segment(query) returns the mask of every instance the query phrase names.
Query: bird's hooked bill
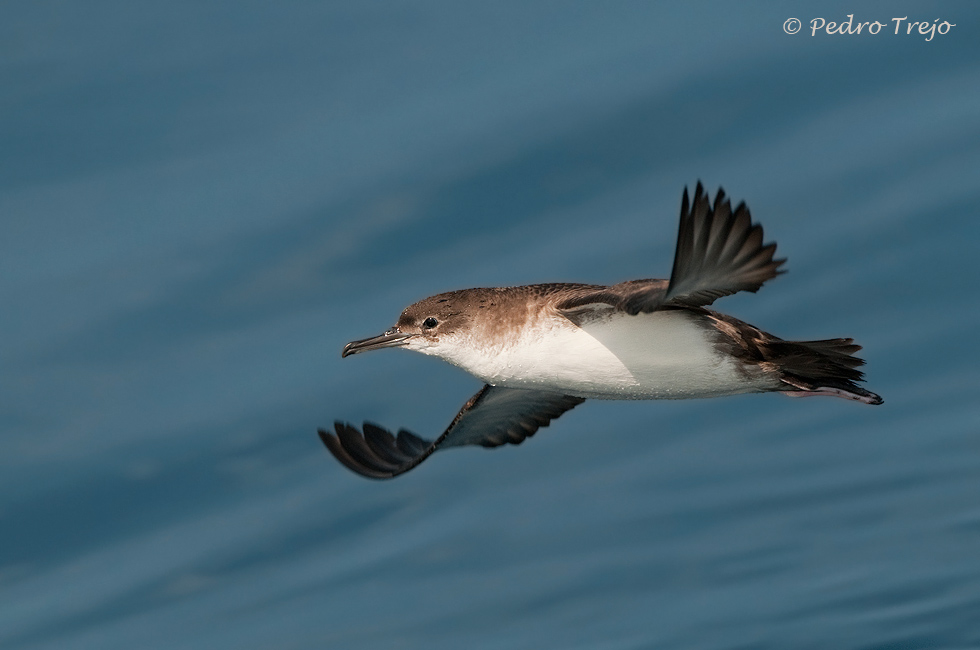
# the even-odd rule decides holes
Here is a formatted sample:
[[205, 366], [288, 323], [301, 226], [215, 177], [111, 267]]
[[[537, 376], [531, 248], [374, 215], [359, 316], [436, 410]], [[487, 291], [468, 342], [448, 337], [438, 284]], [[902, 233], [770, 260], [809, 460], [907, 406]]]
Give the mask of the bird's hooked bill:
[[342, 357], [344, 357], [361, 352], [390, 347], [397, 347], [403, 345], [405, 341], [415, 335], [403, 333], [396, 328], [391, 328], [382, 334], [377, 336], [361, 340], [352, 341], [345, 345], [342, 352]]

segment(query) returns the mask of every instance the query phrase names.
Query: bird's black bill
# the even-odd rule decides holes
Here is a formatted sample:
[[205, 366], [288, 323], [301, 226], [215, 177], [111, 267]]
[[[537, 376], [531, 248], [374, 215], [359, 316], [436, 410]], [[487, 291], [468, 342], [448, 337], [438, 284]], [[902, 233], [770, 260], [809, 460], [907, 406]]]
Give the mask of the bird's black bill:
[[402, 333], [397, 328], [393, 328], [378, 336], [361, 340], [353, 341], [347, 344], [342, 351], [342, 357], [361, 352], [390, 347], [395, 347], [403, 345], [405, 341], [415, 335]]

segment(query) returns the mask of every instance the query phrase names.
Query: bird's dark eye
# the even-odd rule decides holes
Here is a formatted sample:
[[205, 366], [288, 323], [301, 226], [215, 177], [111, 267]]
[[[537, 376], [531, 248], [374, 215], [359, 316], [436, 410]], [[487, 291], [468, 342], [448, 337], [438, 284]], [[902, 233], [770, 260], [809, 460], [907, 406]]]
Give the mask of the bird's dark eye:
[[436, 318], [432, 317], [427, 317], [423, 322], [422, 326], [426, 329], [431, 329], [437, 326], [438, 322]]

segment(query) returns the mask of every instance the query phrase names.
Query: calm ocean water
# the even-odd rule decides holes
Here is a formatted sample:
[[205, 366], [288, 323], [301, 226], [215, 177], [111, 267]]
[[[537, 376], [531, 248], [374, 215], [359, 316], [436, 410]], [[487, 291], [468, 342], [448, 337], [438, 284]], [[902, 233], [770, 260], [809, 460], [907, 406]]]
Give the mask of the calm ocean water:
[[[6, 649], [513, 648], [712, 648], [980, 648], [980, 273], [980, 8], [974, 3], [809, 3], [785, 9], [766, 4], [542, 3], [95, 3], [7, 2], [0, 12], [0, 646]], [[669, 275], [681, 190], [699, 180], [747, 202], [790, 269], [758, 294], [727, 297], [715, 306], [787, 339], [853, 336], [866, 348], [868, 387], [885, 397], [884, 407], [766, 395], [683, 402], [585, 403], [518, 448], [447, 450], [392, 483], [361, 480], [328, 457], [314, 431], [336, 419], [372, 421], [432, 436], [481, 384], [446, 363], [395, 350], [340, 360], [342, 344], [383, 331], [408, 302], [448, 289], [561, 281], [605, 283]], [[879, 34], [810, 35], [810, 19], [843, 20], [886, 22]], [[893, 17], [957, 24], [944, 35], [894, 34]], [[803, 21], [800, 34], [783, 32], [790, 17]]]

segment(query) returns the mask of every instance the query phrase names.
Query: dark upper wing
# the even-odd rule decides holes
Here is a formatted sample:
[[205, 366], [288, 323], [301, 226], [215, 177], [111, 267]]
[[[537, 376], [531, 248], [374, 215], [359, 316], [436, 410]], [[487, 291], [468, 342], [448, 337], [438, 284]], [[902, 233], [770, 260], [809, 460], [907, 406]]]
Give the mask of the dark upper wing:
[[[689, 210], [686, 187], [683, 196], [678, 239], [671, 279], [664, 302], [693, 306], [703, 306], [712, 303], [717, 298], [744, 290], [754, 292], [766, 281], [776, 276], [785, 259], [773, 260], [776, 243], [763, 244], [763, 228], [758, 224], [752, 224], [750, 212], [743, 202], [732, 211], [730, 202], [722, 189], [717, 192], [713, 208], [709, 206], [709, 200], [699, 181], [693, 203]], [[650, 311], [648, 302], [637, 296], [627, 303], [627, 312]]]
[[659, 280], [632, 281], [577, 295], [559, 304], [558, 308], [574, 319], [590, 309], [613, 307], [632, 315], [654, 311], [664, 306], [704, 306], [723, 296], [745, 290], [755, 292], [768, 280], [779, 274], [784, 259], [773, 260], [776, 243], [763, 244], [763, 231], [760, 225], [752, 223], [748, 208], [742, 202], [733, 211], [724, 191], [719, 189], [713, 208], [699, 181], [696, 188], [693, 203], [689, 203], [687, 188], [683, 193], [678, 237], [673, 268], [669, 284]]
[[365, 422], [362, 435], [354, 426], [335, 421], [335, 435], [322, 429], [318, 431], [320, 438], [332, 454], [348, 468], [366, 477], [380, 479], [391, 478], [412, 469], [439, 448], [469, 445], [493, 447], [508, 443], [518, 444], [557, 417], [584, 401], [584, 398], [533, 390], [510, 389], [486, 385], [465, 404], [445, 431], [434, 441], [421, 438], [403, 429], [395, 436], [381, 427]]

